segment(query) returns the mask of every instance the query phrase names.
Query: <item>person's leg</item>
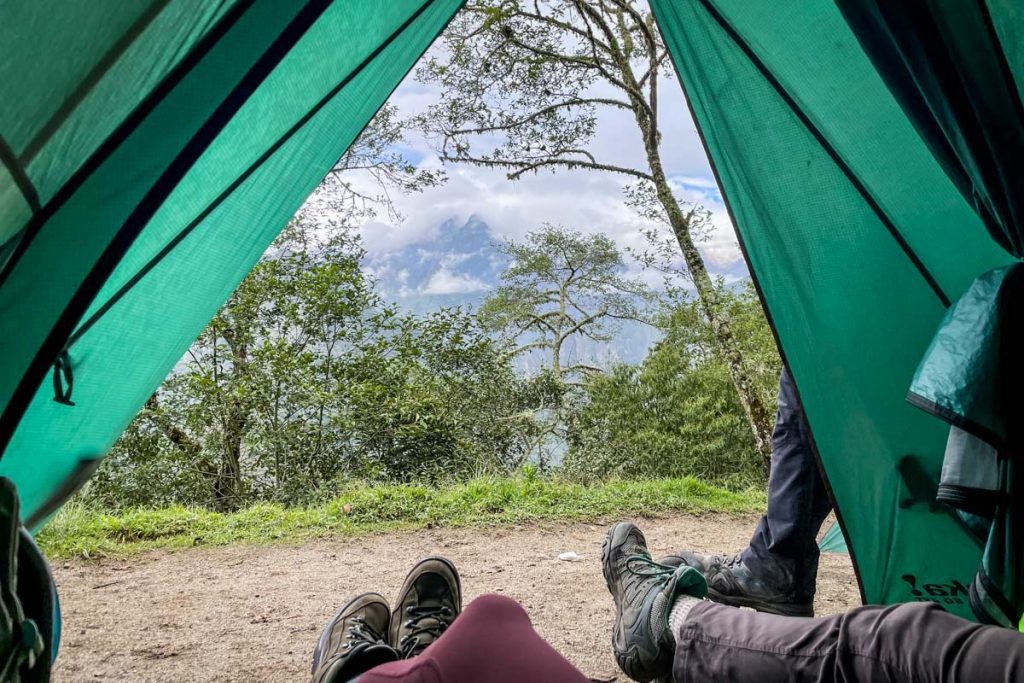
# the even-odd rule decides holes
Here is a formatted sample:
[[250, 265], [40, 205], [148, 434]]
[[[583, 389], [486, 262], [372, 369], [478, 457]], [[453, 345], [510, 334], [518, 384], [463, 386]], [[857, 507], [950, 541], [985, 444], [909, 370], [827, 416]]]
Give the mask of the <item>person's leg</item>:
[[787, 593], [794, 603], [809, 603], [813, 601], [819, 556], [816, 536], [831, 509], [831, 502], [816, 461], [804, 412], [788, 369], [784, 368], [780, 378], [777, 418], [772, 437], [772, 459], [769, 478], [767, 511], [760, 521], [747, 548], [741, 554], [742, 562], [753, 575]]
[[788, 370], [784, 369], [780, 377], [777, 417], [772, 439], [772, 459], [769, 479], [767, 511], [758, 524], [747, 548], [738, 555], [727, 557], [683, 551], [658, 560], [671, 565], [687, 564], [701, 571], [708, 580], [708, 599], [726, 604], [793, 616], [812, 616], [819, 552], [815, 538], [831, 508], [831, 503], [816, 462], [804, 413]]
[[677, 683], [719, 680], [766, 683], [777, 681], [909, 681], [1024, 681], [1024, 635], [1002, 628], [975, 624], [950, 614], [931, 603], [916, 603], [887, 607], [872, 606], [856, 608], [844, 614], [822, 618], [797, 618], [750, 612], [705, 601], [691, 608], [677, 635], [673, 676]]
[[524, 610], [514, 600], [498, 595], [485, 595], [473, 601], [445, 633], [417, 657], [380, 666], [360, 676], [357, 683], [471, 683], [479, 681], [494, 683], [517, 683], [525, 681], [554, 681], [569, 683], [587, 683], [588, 679], [537, 634]]

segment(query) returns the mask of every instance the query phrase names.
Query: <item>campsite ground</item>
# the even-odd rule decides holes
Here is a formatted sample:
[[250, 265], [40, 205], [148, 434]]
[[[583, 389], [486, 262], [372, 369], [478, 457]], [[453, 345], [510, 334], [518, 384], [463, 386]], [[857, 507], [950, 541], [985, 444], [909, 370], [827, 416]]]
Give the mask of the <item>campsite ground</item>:
[[[590, 677], [623, 679], [610, 655], [609, 639], [612, 610], [599, 568], [603, 524], [548, 523], [492, 528], [433, 529], [311, 541], [300, 545], [241, 546], [153, 552], [119, 560], [67, 560], [54, 567], [64, 609], [64, 633], [55, 681], [301, 681], [308, 677], [309, 658], [320, 627], [347, 596], [375, 589], [391, 599], [414, 560], [436, 552], [450, 557], [460, 569], [467, 601], [485, 592], [499, 592], [523, 603], [540, 633]], [[674, 515], [644, 520], [641, 525], [656, 556], [685, 545], [703, 551], [731, 552], [745, 544], [757, 518], [751, 515]], [[820, 571], [816, 609], [819, 614], [840, 612], [858, 603], [857, 588], [847, 555], [825, 554]], [[576, 551], [583, 561], [566, 562], [556, 559], [564, 551]]]

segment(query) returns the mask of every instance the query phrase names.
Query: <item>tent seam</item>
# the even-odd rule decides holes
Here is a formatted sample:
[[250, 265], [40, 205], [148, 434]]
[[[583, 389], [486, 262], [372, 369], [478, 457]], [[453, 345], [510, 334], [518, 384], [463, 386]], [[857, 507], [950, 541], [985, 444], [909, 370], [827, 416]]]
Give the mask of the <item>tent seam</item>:
[[867, 203], [889, 233], [939, 299], [946, 309], [951, 305], [951, 301], [937, 281], [875, 198], [839, 154], [823, 133], [810, 119], [750, 46], [709, 0], [699, 0], [723, 30], [744, 53], [797, 117], [812, 136], [817, 140], [854, 187]]
[[[38, 193], [24, 167], [18, 160], [13, 150], [4, 138], [0, 135], [0, 161], [7, 169], [34, 216], [41, 210], [41, 206]], [[14, 234], [21, 234], [21, 229]]]
[[66, 351], [84, 336], [104, 315], [165, 258], [213, 212], [225, 201], [258, 169], [340, 93], [353, 79], [357, 77], [391, 45], [395, 39], [412, 26], [436, 0], [427, 0], [384, 41], [298, 120], [191, 221], [148, 261], [87, 320], [69, 338], [65, 346]]

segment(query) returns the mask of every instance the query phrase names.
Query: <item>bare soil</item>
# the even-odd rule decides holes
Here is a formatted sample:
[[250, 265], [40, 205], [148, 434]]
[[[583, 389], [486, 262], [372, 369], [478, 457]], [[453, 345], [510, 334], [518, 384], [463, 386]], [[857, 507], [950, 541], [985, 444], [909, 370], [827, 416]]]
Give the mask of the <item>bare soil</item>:
[[[600, 549], [605, 533], [604, 525], [575, 523], [484, 529], [440, 529], [313, 541], [300, 545], [242, 546], [153, 553], [122, 560], [72, 561], [54, 567], [64, 609], [64, 634], [55, 677], [59, 681], [300, 681], [308, 679], [310, 656], [320, 629], [341, 603], [354, 594], [374, 590], [392, 600], [408, 569], [423, 555], [444, 554], [460, 568], [466, 601], [489, 591], [507, 595], [522, 603], [540, 634], [590, 677], [623, 679], [611, 657], [609, 640], [613, 613], [600, 570]], [[746, 544], [757, 518], [753, 517], [672, 515], [641, 522], [654, 556], [685, 547], [707, 552], [734, 552]], [[829, 614], [845, 610], [860, 602], [852, 569], [847, 555], [824, 554], [818, 579], [817, 614]], [[584, 558], [578, 562], [559, 561], [558, 554], [572, 550]]]

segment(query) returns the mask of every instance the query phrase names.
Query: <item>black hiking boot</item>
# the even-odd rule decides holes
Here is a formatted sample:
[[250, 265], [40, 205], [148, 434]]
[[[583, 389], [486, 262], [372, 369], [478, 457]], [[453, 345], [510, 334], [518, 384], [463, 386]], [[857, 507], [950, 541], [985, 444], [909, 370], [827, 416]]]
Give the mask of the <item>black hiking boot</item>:
[[658, 559], [660, 563], [671, 566], [687, 565], [703, 573], [708, 585], [707, 598], [712, 601], [731, 606], [750, 608], [759, 611], [786, 616], [813, 617], [813, 598], [798, 598], [790, 590], [771, 585], [770, 581], [758, 577], [744, 564], [740, 555], [727, 556], [707, 555], [686, 551]]
[[454, 565], [446, 558], [435, 556], [421, 560], [410, 572], [404, 582], [391, 617], [389, 641], [400, 653], [403, 659], [418, 655], [444, 632], [461, 612], [462, 602], [460, 578]]
[[632, 679], [643, 682], [670, 675], [676, 641], [668, 624], [669, 614], [676, 598], [682, 594], [703, 597], [705, 590], [704, 580], [699, 572], [687, 566], [669, 566], [653, 561], [647, 549], [645, 538], [635, 524], [619, 522], [612, 526], [603, 545], [602, 560], [604, 576], [616, 606], [616, 617], [612, 634], [613, 651], [620, 668]]
[[343, 683], [381, 664], [399, 660], [399, 653], [386, 641], [391, 619], [389, 606], [383, 597], [375, 593], [365, 593], [354, 598], [337, 612], [322, 632], [313, 654], [312, 683]]

